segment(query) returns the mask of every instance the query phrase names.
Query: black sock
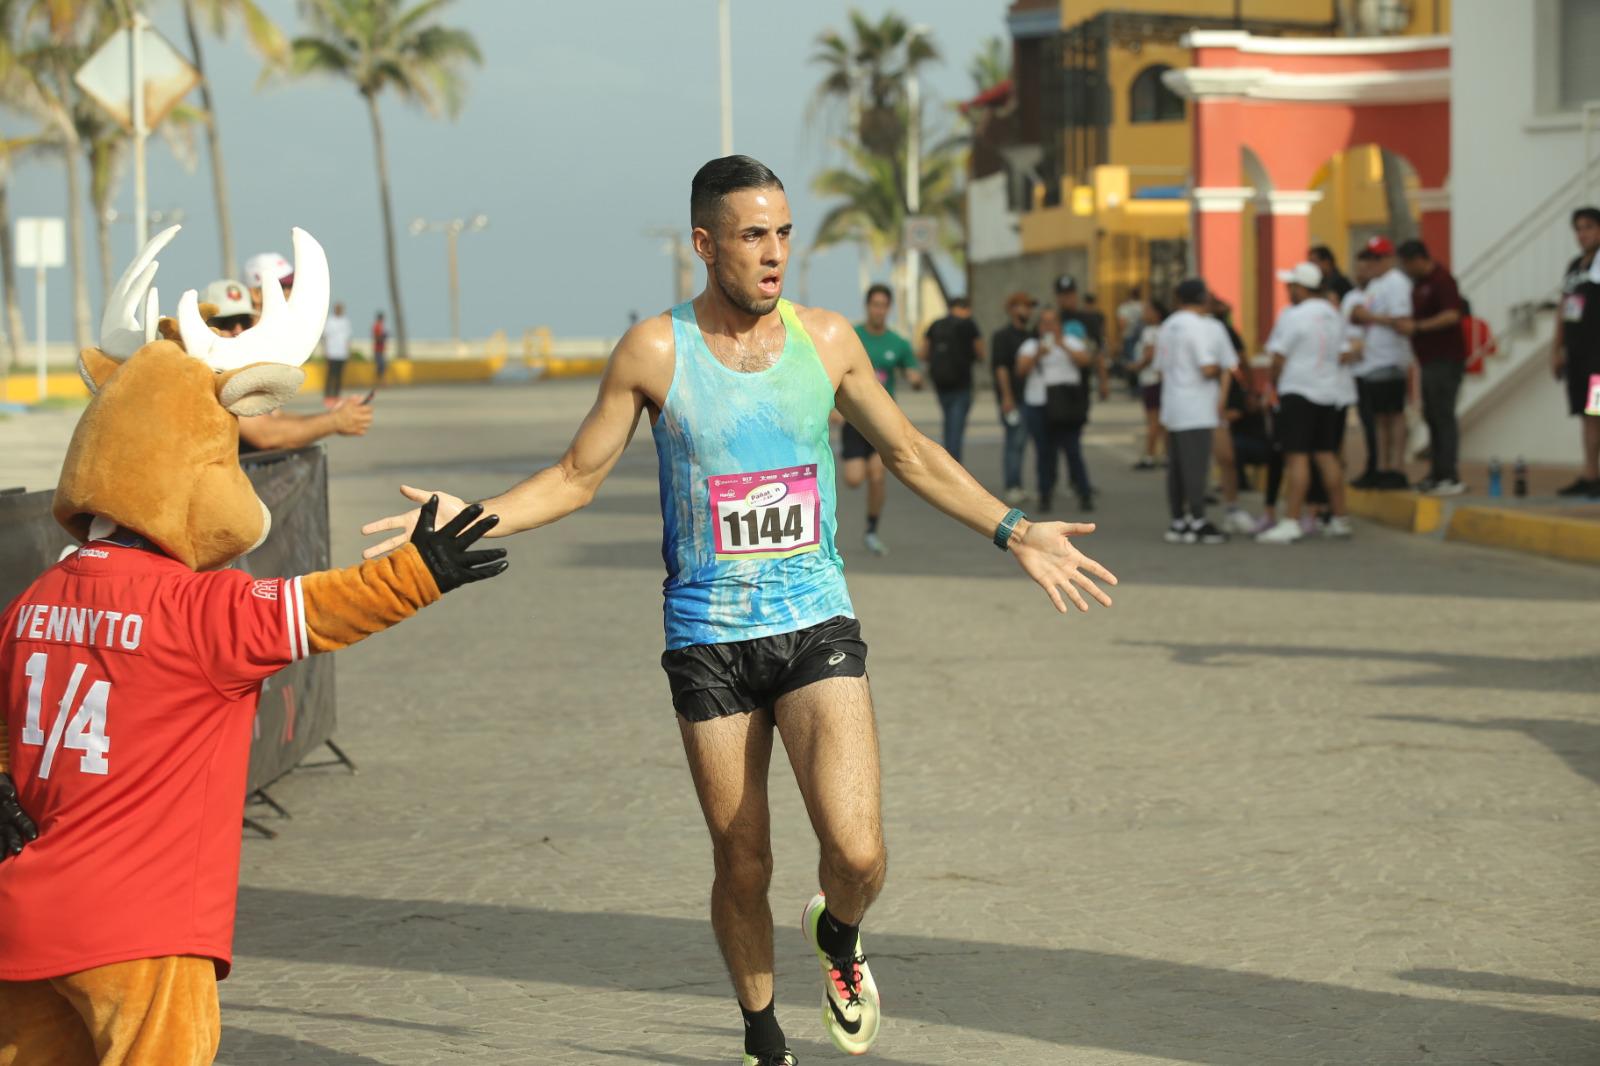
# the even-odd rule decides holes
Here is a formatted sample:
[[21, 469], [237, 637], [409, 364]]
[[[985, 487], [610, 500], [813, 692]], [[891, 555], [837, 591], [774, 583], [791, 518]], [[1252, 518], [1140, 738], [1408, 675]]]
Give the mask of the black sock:
[[878, 528], [879, 516], [873, 515], [867, 516], [867, 532], [870, 534], [875, 534]]
[[787, 1050], [786, 1038], [775, 1018], [775, 1000], [769, 1002], [763, 1010], [751, 1012], [739, 1004], [745, 1027], [744, 1047], [747, 1054], [756, 1055], [771, 1054]]
[[850, 956], [854, 955], [860, 926], [846, 924], [835, 917], [825, 908], [820, 918], [817, 928], [818, 944], [826, 954], [833, 957]]

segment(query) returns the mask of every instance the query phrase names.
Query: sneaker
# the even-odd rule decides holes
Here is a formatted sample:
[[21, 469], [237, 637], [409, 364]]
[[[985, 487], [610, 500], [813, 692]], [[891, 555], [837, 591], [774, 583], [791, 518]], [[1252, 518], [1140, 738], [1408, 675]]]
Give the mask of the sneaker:
[[1289, 518], [1281, 518], [1274, 526], [1256, 535], [1255, 539], [1257, 543], [1276, 544], [1290, 544], [1300, 540], [1304, 536], [1300, 522]]
[[859, 937], [851, 956], [829, 957], [818, 945], [817, 927], [825, 908], [824, 895], [819, 892], [809, 903], [803, 915], [802, 928], [808, 942], [820, 960], [825, 985], [822, 1006], [823, 1020], [834, 1045], [845, 1054], [862, 1055], [871, 1048], [877, 1036], [881, 1020], [879, 994], [862, 950]]
[[1025, 491], [1019, 486], [1014, 486], [1006, 489], [1002, 498], [1009, 506], [1016, 507], [1021, 505], [1025, 502], [1027, 495]]
[[1157, 464], [1154, 458], [1149, 456], [1143, 456], [1133, 465], [1132, 469], [1141, 471], [1148, 470], [1153, 470], [1157, 468]]
[[888, 554], [889, 549], [880, 536], [875, 532], [870, 531], [864, 534], [863, 542], [866, 548], [874, 555], [881, 556]]
[[1402, 470], [1380, 471], [1377, 476], [1377, 481], [1374, 487], [1381, 490], [1405, 490], [1410, 488], [1410, 483]]
[[1380, 473], [1374, 470], [1370, 470], [1349, 482], [1350, 487], [1360, 489], [1373, 489], [1378, 487], [1381, 479]]
[[1457, 479], [1446, 478], [1438, 480], [1431, 488], [1425, 490], [1428, 495], [1440, 497], [1460, 495], [1467, 491], [1467, 487]]
[[1189, 543], [1198, 543], [1211, 545], [1225, 543], [1229, 538], [1228, 534], [1217, 528], [1209, 521], [1205, 521], [1193, 526], [1192, 525]]
[[1346, 516], [1335, 515], [1329, 518], [1321, 530], [1324, 537], [1343, 539], [1351, 537], [1353, 533], [1353, 528]]
[[1430, 476], [1423, 479], [1414, 486], [1415, 491], [1422, 494], [1431, 494], [1439, 483], [1437, 479], [1435, 479]]
[[1263, 513], [1256, 521], [1252, 529], [1248, 531], [1250, 535], [1254, 536], [1274, 527], [1277, 523], [1278, 519], [1270, 514]]
[[1042, 514], [1046, 514], [1050, 513], [1053, 507], [1053, 502], [1050, 496], [1041, 495], [1038, 500], [1037, 507], [1037, 513]]
[[798, 1066], [798, 1059], [790, 1052], [786, 1050], [782, 1052], [770, 1053], [758, 1056], [748, 1053], [744, 1054], [742, 1066]]
[[1177, 519], [1172, 521], [1164, 536], [1164, 540], [1168, 543], [1184, 543], [1188, 534], [1189, 528], [1188, 522], [1183, 519]]
[[1236, 508], [1229, 511], [1225, 517], [1223, 527], [1227, 532], [1248, 535], [1257, 531], [1257, 521], [1241, 508]]
[[1587, 479], [1580, 477], [1568, 485], [1556, 491], [1556, 495], [1562, 497], [1592, 497], [1600, 494], [1600, 479]]
[[1080, 511], [1087, 513], [1094, 511], [1094, 495], [1091, 491], [1090, 493], [1080, 493], [1077, 497]]
[[1307, 535], [1315, 535], [1318, 531], [1318, 521], [1315, 515], [1308, 513], [1301, 517], [1299, 524], [1302, 534]]

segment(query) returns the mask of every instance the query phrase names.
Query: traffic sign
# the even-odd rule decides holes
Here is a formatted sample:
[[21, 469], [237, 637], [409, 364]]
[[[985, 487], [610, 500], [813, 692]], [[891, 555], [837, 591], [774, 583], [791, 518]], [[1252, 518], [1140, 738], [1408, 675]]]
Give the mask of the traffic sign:
[[[140, 62], [144, 95], [144, 128], [151, 129], [158, 126], [176, 104], [201, 82], [201, 74], [156, 30], [145, 23], [139, 30]], [[112, 35], [76, 73], [74, 81], [117, 122], [129, 131], [133, 131], [130, 56], [132, 31], [125, 27]]]
[[28, 268], [61, 268], [65, 263], [64, 221], [60, 218], [22, 217], [16, 223], [17, 266]]
[[904, 243], [907, 250], [924, 253], [930, 253], [938, 250], [938, 224], [936, 219], [928, 216], [916, 215], [906, 217], [904, 224]]

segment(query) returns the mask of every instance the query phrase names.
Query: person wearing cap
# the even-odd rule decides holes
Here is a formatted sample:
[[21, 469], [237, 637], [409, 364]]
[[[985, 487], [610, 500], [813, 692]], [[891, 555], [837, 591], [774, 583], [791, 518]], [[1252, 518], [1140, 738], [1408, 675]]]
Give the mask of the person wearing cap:
[[1161, 376], [1160, 418], [1168, 434], [1167, 484], [1171, 523], [1164, 537], [1170, 543], [1221, 544], [1229, 537], [1206, 519], [1207, 481], [1212, 460], [1215, 429], [1220, 423], [1219, 381], [1234, 355], [1226, 329], [1209, 312], [1209, 292], [1203, 279], [1191, 278], [1180, 283], [1175, 290], [1178, 309], [1163, 321], [1156, 344], [1156, 367]]
[[1359, 357], [1345, 351], [1345, 321], [1330, 301], [1320, 296], [1324, 284], [1321, 271], [1308, 261], [1276, 274], [1287, 285], [1290, 303], [1279, 315], [1265, 346], [1272, 359], [1272, 376], [1280, 398], [1277, 426], [1285, 461], [1287, 496], [1285, 512], [1273, 526], [1256, 535], [1258, 543], [1291, 544], [1304, 535], [1300, 520], [1311, 479], [1311, 462], [1316, 463], [1329, 497], [1331, 516], [1323, 531], [1331, 537], [1348, 537], [1352, 532], [1345, 510], [1345, 491], [1340, 459], [1347, 405], [1355, 400], [1355, 388], [1344, 366]]
[[335, 303], [332, 312], [325, 325], [322, 338], [326, 367], [324, 398], [325, 405], [332, 406], [339, 400], [344, 369], [350, 354], [353, 328], [345, 313], [344, 303]]
[[[279, 409], [267, 414], [239, 417], [239, 448], [242, 453], [303, 447], [333, 435], [364, 435], [371, 425], [373, 413], [370, 405], [346, 401], [323, 413], [314, 415], [292, 414]], [[207, 286], [203, 302], [218, 308], [207, 320], [209, 327], [225, 336], [237, 336], [253, 325], [257, 317], [243, 283], [232, 279], [222, 279]]]
[[1408, 430], [1405, 413], [1409, 373], [1414, 359], [1410, 340], [1396, 328], [1396, 324], [1411, 313], [1412, 280], [1397, 266], [1394, 244], [1382, 235], [1370, 238], [1362, 250], [1371, 280], [1364, 287], [1359, 305], [1352, 306], [1349, 316], [1351, 323], [1364, 327], [1360, 359], [1354, 366], [1360, 405], [1372, 418], [1376, 441], [1376, 475], [1366, 487], [1385, 490], [1409, 488], [1409, 482], [1404, 470]]
[[208, 284], [201, 298], [201, 302], [216, 308], [206, 323], [213, 329], [224, 336], [233, 337], [250, 328], [255, 323], [256, 315], [247, 287], [241, 282], [233, 279], [221, 279]]
[[1036, 336], [1032, 323], [1037, 301], [1025, 291], [1012, 292], [1005, 302], [1006, 324], [991, 336], [991, 366], [1003, 435], [1002, 470], [1004, 485], [1003, 500], [1014, 507], [1026, 499], [1022, 483], [1023, 460], [1029, 432], [1021, 410], [1021, 381], [1016, 372], [1017, 355], [1023, 344]]
[[1467, 351], [1461, 324], [1463, 303], [1456, 281], [1441, 263], [1434, 261], [1423, 241], [1410, 239], [1397, 249], [1402, 269], [1413, 283], [1410, 314], [1393, 322], [1398, 330], [1409, 337], [1420, 370], [1423, 413], [1429, 432], [1430, 475], [1417, 485], [1418, 491], [1435, 496], [1457, 495], [1466, 491], [1458, 472], [1459, 434], [1456, 406], [1465, 370]]
[[286, 298], [292, 294], [294, 278], [294, 266], [281, 254], [274, 252], [267, 252], [250, 257], [245, 264], [245, 281], [249, 289], [254, 311], [257, 316], [261, 314], [262, 300], [262, 287], [266, 278], [271, 277], [277, 280]]
[[1070, 274], [1061, 274], [1055, 279], [1054, 287], [1057, 308], [1063, 329], [1071, 322], [1077, 322], [1082, 326], [1094, 358], [1094, 373], [1099, 397], [1103, 400], [1109, 397], [1108, 373], [1104, 358], [1104, 315], [1096, 309], [1083, 307], [1076, 278]]

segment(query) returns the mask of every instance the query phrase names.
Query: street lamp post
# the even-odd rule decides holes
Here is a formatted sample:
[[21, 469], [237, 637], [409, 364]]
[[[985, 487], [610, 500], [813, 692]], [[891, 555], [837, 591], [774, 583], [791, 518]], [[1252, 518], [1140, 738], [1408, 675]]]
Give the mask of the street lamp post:
[[732, 80], [731, 75], [731, 29], [730, 0], [719, 0], [719, 51], [721, 114], [721, 153], [724, 157], [733, 154]]
[[409, 232], [415, 237], [427, 232], [444, 232], [446, 239], [452, 340], [459, 346], [461, 342], [460, 299], [458, 246], [459, 235], [464, 232], [479, 232], [487, 227], [489, 220], [486, 214], [477, 214], [468, 219], [435, 220], [415, 219], [410, 223]]

